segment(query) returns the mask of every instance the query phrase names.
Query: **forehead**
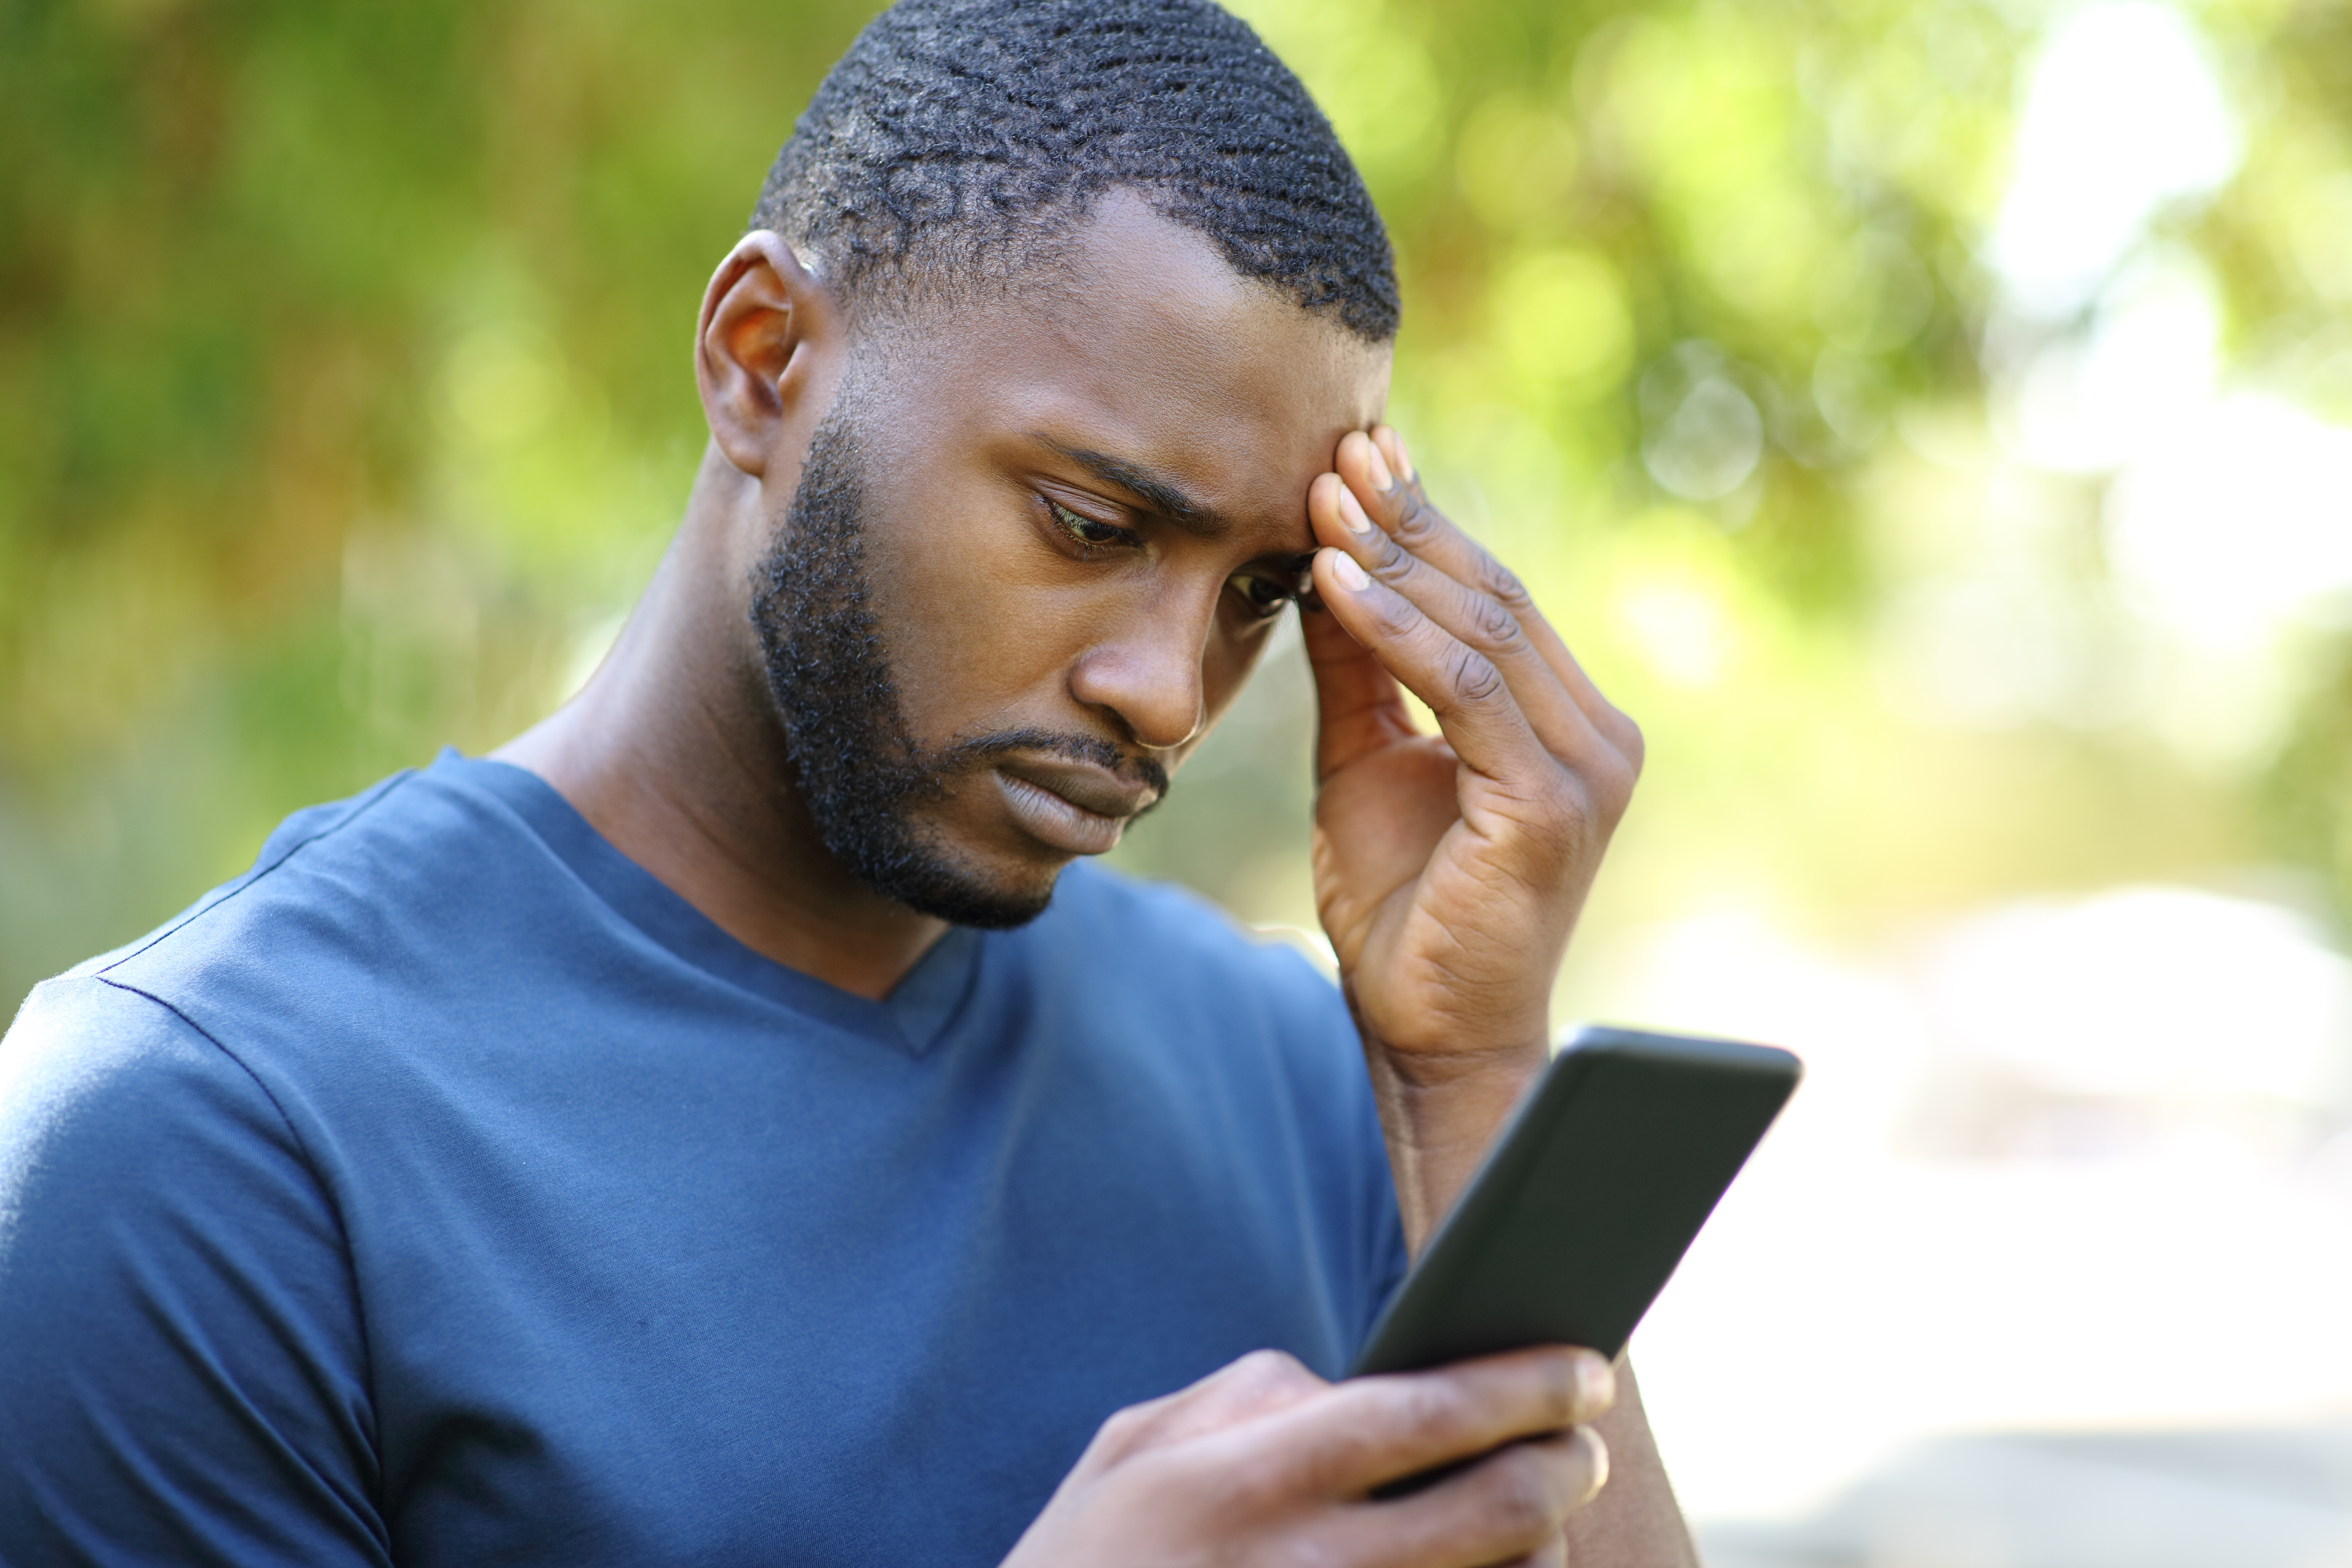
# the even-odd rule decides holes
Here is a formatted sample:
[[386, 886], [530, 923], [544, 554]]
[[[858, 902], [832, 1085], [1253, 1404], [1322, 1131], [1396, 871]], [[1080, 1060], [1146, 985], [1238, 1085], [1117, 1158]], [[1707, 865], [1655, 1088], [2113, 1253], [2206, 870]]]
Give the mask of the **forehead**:
[[1207, 237], [1157, 215], [1131, 193], [1106, 195], [1056, 257], [985, 303], [935, 307], [874, 340], [858, 379], [888, 423], [918, 437], [1003, 443], [1034, 438], [1139, 463], [1178, 481], [1200, 502], [1239, 523], [1303, 531], [1305, 489], [1329, 464], [1339, 436], [1378, 421], [1386, 398], [1390, 357], [1386, 344], [1371, 344], [1232, 268]]

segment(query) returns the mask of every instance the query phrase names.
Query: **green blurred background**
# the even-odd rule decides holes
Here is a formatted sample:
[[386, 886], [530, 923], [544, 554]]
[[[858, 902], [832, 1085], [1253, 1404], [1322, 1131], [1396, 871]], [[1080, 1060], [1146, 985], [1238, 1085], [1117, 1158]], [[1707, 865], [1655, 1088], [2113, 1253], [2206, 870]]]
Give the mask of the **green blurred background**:
[[[2119, 460], [2039, 464], [2001, 399], [2022, 358], [2097, 331], [2105, 275], [2039, 316], [2019, 308], [1985, 257], [2017, 166], [2021, 64], [2050, 19], [2030, 4], [1604, 5], [1263, 0], [1243, 7], [1328, 106], [1396, 232], [1407, 303], [1394, 408], [1443, 499], [1521, 565], [1608, 689], [1648, 727], [1654, 761], [1595, 920], [1634, 919], [1730, 886], [1848, 926], [2026, 889], [2289, 865], [2330, 892], [2345, 885], [2346, 636], [2328, 614], [2275, 616], [2236, 668], [2184, 693], [2178, 666], [2200, 651], [2116, 580], [2101, 516]], [[671, 528], [702, 439], [686, 352], [699, 289], [811, 86], [868, 13], [861, 4], [269, 4], [9, 0], [0, 26], [0, 994], [129, 937], [241, 866], [280, 815], [456, 746], [485, 750], [549, 710], [593, 663]], [[2250, 376], [2322, 417], [2352, 413], [2352, 28], [2340, 10], [2256, 1], [2206, 9], [2193, 23], [2235, 132], [2229, 163], [2148, 199], [2106, 264], [2204, 306], [2221, 377]], [[1221, 747], [1125, 854], [1267, 919], [1303, 919], [1295, 702], [1253, 716], [1276, 748]], [[2217, 514], [2200, 548], [2232, 552], [2239, 519]]]
[[[2132, 963], [2231, 976], [2195, 910], [2276, 910], [2325, 964], [2352, 890], [2352, 18], [2339, 4], [1889, 0], [1525, 4], [1517, 0], [1248, 0], [1239, 7], [1318, 92], [1393, 227], [1406, 300], [1392, 408], [1439, 500], [1519, 567], [1600, 681], [1650, 736], [1649, 770], [1570, 962], [1562, 1015], [1619, 1005], [1654, 1020], [1838, 1031], [1839, 1010], [1717, 1005], [1727, 963], [1660, 970], [1660, 941], [1744, 920], [1781, 945], [1733, 944], [1756, 973], [1835, 961], [1913, 985], [1900, 958], [2000, 910], [2089, 909], [2116, 888], [2188, 889], [2175, 945], [2126, 950], [2108, 984], [2134, 990]], [[554, 707], [593, 669], [673, 526], [704, 438], [688, 356], [698, 298], [810, 89], [872, 9], [863, 3], [0, 0], [0, 999], [152, 925], [246, 862], [280, 816], [455, 746], [486, 751]], [[2151, 1090], [2109, 1073], [1920, 1069], [1883, 1116], [1885, 1149], [1984, 1156], [2083, 1147], [2082, 1125], [2223, 1129], [2268, 1170], [2352, 1164], [2341, 967], [2294, 1023], [2320, 1043], [2296, 1073]], [[1304, 848], [1310, 702], [1293, 640], [1118, 859], [1202, 888], [1255, 924], [1311, 926]], [[1920, 1428], [2010, 1419], [2018, 1404], [1920, 1418]], [[1922, 1122], [1937, 1100], [1994, 1110]], [[2352, 1400], [2352, 1365], [2319, 1382]]]

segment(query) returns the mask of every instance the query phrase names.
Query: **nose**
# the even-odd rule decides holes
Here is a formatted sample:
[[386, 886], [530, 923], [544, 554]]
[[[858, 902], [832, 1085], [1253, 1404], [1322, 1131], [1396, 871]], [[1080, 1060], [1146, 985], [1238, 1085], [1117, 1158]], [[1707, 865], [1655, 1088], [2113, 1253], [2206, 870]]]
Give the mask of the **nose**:
[[1203, 605], [1176, 602], [1173, 595], [1139, 607], [1111, 634], [1086, 648], [1070, 673], [1070, 690], [1077, 701], [1114, 715], [1138, 745], [1155, 752], [1182, 747], [1197, 736], [1207, 719], [1202, 660], [1214, 607], [1213, 596]]

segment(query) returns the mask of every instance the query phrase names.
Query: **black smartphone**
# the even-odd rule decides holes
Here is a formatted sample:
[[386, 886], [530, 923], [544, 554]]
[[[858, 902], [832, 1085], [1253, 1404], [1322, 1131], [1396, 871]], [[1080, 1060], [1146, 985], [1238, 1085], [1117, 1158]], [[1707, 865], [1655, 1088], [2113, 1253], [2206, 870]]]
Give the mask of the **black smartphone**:
[[1614, 1360], [1799, 1081], [1802, 1065], [1790, 1052], [1768, 1047], [1591, 1026], [1558, 1054], [1497, 1138], [1479, 1170], [1373, 1325], [1350, 1375], [1411, 1371], [1541, 1343], [1583, 1344]]

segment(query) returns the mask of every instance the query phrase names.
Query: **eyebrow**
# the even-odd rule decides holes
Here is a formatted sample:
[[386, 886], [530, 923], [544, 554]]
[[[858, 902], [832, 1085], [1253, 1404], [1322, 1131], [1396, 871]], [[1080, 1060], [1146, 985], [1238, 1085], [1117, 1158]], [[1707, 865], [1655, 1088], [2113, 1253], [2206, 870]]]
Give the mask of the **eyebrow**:
[[1083, 468], [1097, 479], [1129, 493], [1186, 531], [1202, 538], [1219, 539], [1231, 531], [1228, 522], [1209, 508], [1193, 500], [1173, 482], [1139, 465], [1105, 453], [1070, 447], [1049, 437], [1037, 437], [1043, 444]]

